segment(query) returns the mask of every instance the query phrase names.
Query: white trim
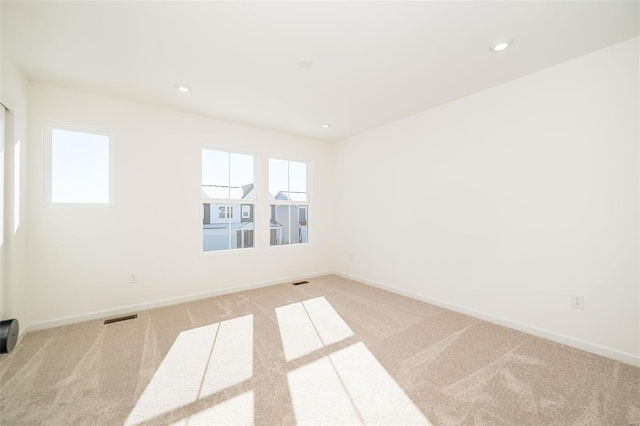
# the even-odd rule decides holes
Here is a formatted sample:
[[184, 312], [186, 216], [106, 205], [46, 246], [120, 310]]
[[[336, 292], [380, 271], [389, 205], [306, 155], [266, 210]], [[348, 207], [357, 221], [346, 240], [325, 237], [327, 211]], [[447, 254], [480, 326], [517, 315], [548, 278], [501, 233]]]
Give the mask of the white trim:
[[4, 97], [0, 96], [0, 105], [4, 107], [7, 111], [12, 111], [13, 109], [13, 104], [6, 99]]
[[273, 200], [269, 200], [269, 204], [280, 205], [289, 205], [293, 206], [304, 205], [310, 205], [310, 201], [301, 201]]
[[239, 286], [226, 287], [222, 289], [168, 299], [128, 306], [121, 308], [100, 311], [60, 318], [53, 320], [31, 324], [24, 329], [29, 331], [29, 332], [67, 325], [75, 323], [105, 318], [117, 315], [122, 315], [172, 305], [233, 293], [274, 285], [287, 283], [332, 274], [332, 271], [323, 271], [314, 273], [253, 283]]
[[22, 223], [21, 221], [21, 217], [24, 213], [21, 205], [26, 191], [22, 184], [22, 173], [23, 169], [22, 164], [26, 158], [22, 155], [23, 145], [19, 138], [13, 145], [13, 195], [13, 205], [12, 226], [14, 238], [14, 243], [19, 228]]
[[[269, 250], [273, 249], [276, 250], [285, 250], [285, 248], [290, 247], [311, 247], [311, 243], [288, 243], [290, 244], [271, 245], [269, 246]], [[332, 273], [334, 272], [329, 272]]]
[[202, 198], [201, 200], [203, 205], [204, 203], [215, 204], [257, 204], [256, 200], [238, 199], [232, 199], [210, 198]]
[[[0, 158], [0, 269], [0, 320], [5, 319], [4, 315], [5, 309], [5, 276], [4, 272], [6, 267], [5, 262], [6, 255], [5, 254], [5, 240], [7, 239], [5, 233], [5, 192], [5, 177], [6, 173], [5, 169], [6, 145], [5, 141], [7, 110], [4, 105], [0, 104], [0, 152], [2, 154]], [[0, 102], [3, 100], [0, 97]]]
[[223, 255], [227, 255], [255, 251], [260, 249], [256, 247], [244, 247], [246, 248], [226, 249], [222, 250], [202, 251], [199, 254], [200, 257], [205, 257]]
[[640, 357], [635, 355], [581, 340], [486, 313], [402, 290], [364, 278], [337, 271], [324, 271], [319, 272], [249, 284], [169, 299], [129, 306], [121, 308], [101, 311], [61, 318], [28, 325], [20, 331], [19, 341], [29, 332], [67, 325], [75, 323], [131, 313], [212, 297], [258, 288], [333, 274], [394, 293], [478, 318], [496, 324], [517, 330], [552, 341], [635, 366], [640, 366]]
[[33, 331], [30, 327], [31, 326], [27, 326], [25, 327], [20, 329], [19, 331], [18, 338], [16, 344], [16, 346], [21, 342], [24, 337], [25, 336], [26, 336], [28, 332]]
[[640, 366], [640, 356], [635, 355], [571, 337], [500, 317], [480, 311], [468, 308], [440, 300], [420, 295], [393, 287], [360, 277], [337, 271], [333, 274], [378, 288], [454, 311], [468, 315], [496, 324], [510, 328], [565, 345], [635, 366]]

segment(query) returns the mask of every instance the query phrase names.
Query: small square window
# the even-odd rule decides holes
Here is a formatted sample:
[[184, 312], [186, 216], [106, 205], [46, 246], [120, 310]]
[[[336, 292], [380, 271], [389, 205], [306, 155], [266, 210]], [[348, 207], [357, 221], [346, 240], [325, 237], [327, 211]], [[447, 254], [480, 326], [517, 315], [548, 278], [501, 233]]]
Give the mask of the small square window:
[[110, 133], [91, 129], [81, 126], [47, 122], [47, 139], [46, 143], [47, 157], [47, 202], [54, 204], [81, 204], [98, 205], [111, 203], [111, 148]]

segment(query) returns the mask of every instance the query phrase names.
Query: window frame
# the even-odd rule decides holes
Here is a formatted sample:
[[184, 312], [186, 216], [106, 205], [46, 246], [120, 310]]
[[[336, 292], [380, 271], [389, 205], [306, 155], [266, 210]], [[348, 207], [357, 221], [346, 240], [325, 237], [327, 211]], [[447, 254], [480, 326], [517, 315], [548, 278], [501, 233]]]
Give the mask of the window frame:
[[[259, 197], [257, 178], [257, 164], [258, 156], [256, 153], [225, 147], [204, 144], [200, 146], [200, 160], [199, 187], [200, 193], [199, 206], [199, 212], [204, 204], [225, 204], [225, 218], [231, 223], [233, 208], [234, 203], [240, 205], [238, 212], [242, 220], [241, 206], [249, 204], [253, 205], [253, 247], [229, 248], [221, 250], [205, 251], [203, 247], [203, 243], [204, 229], [201, 224], [199, 228], [199, 252], [201, 256], [210, 256], [255, 250], [259, 241], [257, 225]], [[229, 154], [235, 154], [251, 156], [253, 159], [253, 189], [255, 196], [253, 200], [225, 198], [206, 198], [202, 196], [202, 181], [204, 150], [223, 152]], [[229, 242], [234, 237], [230, 233]], [[229, 167], [229, 174], [231, 174], [231, 167]]]
[[[113, 132], [95, 126], [51, 120], [46, 119], [43, 126], [44, 132], [44, 144], [43, 148], [44, 164], [44, 207], [67, 208], [98, 208], [113, 207], [115, 204], [115, 152]], [[108, 169], [109, 177], [109, 201], [106, 203], [77, 203], [53, 202], [52, 198], [53, 178], [52, 174], [53, 170], [52, 164], [53, 156], [52, 135], [54, 129], [105, 136], [109, 137], [109, 165]]]
[[[283, 156], [267, 156], [267, 186], [269, 188], [270, 178], [270, 160], [287, 161], [287, 172], [289, 177], [290, 169], [290, 162], [305, 163], [306, 179], [306, 201], [268, 199], [269, 217], [269, 237], [271, 232], [270, 222], [272, 205], [305, 206], [305, 215], [307, 224], [310, 222], [310, 207], [312, 199], [312, 190], [311, 186], [312, 176], [312, 161], [308, 160], [292, 158]], [[307, 225], [307, 241], [304, 243], [290, 243], [285, 244], [271, 245], [270, 237], [268, 243], [268, 248], [280, 249], [293, 246], [298, 247], [307, 247], [311, 245], [311, 233]], [[270, 194], [269, 189], [267, 187], [267, 193]], [[288, 178], [288, 185], [290, 184]], [[275, 199], [275, 194], [273, 194]]]

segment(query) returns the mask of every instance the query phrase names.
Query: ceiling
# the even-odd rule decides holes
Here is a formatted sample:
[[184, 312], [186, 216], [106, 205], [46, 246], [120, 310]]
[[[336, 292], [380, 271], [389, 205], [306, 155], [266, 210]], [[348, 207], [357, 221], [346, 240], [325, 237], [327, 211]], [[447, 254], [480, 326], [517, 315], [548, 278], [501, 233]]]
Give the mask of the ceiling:
[[[52, 2], [2, 1], [2, 54], [12, 57], [29, 79], [70, 87], [326, 141], [338, 140], [396, 120], [639, 35], [639, 3], [606, 1], [532, 2], [501, 1], [491, 2], [264, 2]], [[488, 46], [496, 39], [513, 37], [513, 47], [501, 53], [490, 52]], [[189, 84], [193, 90], [186, 94], [176, 91], [175, 83]], [[314, 65], [304, 69], [296, 64], [302, 58], [312, 59]], [[320, 127], [324, 123], [332, 123], [328, 129]]]

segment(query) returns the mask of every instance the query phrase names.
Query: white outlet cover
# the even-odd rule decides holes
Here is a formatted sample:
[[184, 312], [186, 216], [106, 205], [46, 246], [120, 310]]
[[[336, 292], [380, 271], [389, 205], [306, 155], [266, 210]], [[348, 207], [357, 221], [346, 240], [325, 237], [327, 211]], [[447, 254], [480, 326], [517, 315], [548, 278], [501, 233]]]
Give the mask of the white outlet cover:
[[580, 309], [584, 310], [584, 295], [578, 294], [573, 294], [572, 297], [571, 301], [571, 305], [573, 308]]

